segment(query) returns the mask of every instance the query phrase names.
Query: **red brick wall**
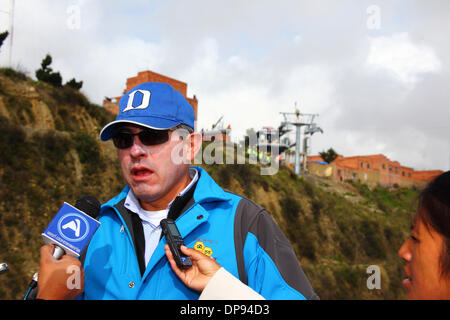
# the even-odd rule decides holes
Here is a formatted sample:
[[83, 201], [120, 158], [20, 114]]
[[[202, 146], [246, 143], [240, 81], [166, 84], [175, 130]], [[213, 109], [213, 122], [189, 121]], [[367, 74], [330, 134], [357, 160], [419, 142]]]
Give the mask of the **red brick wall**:
[[426, 171], [417, 171], [413, 172], [413, 175], [414, 179], [418, 180], [427, 181], [427, 182], [431, 181], [439, 175], [443, 173], [443, 171], [441, 170], [428, 170]]
[[[442, 170], [414, 171], [412, 168], [403, 166], [397, 161], [392, 161], [382, 154], [377, 155], [344, 157], [340, 156], [333, 161], [334, 169], [334, 178], [341, 181], [349, 179], [356, 174], [363, 173], [361, 174], [378, 171], [379, 175], [371, 175], [372, 178], [376, 177], [379, 183], [386, 185], [392, 185], [396, 184], [401, 185], [410, 185], [417, 182], [430, 181], [443, 172]], [[308, 156], [308, 161], [314, 160], [312, 161], [322, 160], [321, 156]]]
[[124, 92], [125, 93], [137, 85], [144, 82], [161, 82], [170, 84], [173, 88], [182, 94], [187, 98], [187, 84], [178, 80], [170, 78], [160, 74], [150, 71], [144, 71], [138, 73], [137, 77], [127, 78], [127, 86]]
[[[196, 121], [198, 119], [198, 115], [197, 111], [198, 107], [198, 101], [195, 95], [191, 98], [187, 97], [187, 84], [181, 81], [171, 78], [165, 76], [151, 71], [142, 71], [135, 77], [128, 78], [126, 82], [126, 88], [123, 93], [127, 92], [138, 84], [146, 82], [158, 82], [167, 83], [171, 85], [174, 89], [182, 94], [187, 100], [192, 107], [194, 111]], [[106, 100], [103, 101], [103, 106], [109, 111], [117, 115], [119, 111], [118, 106], [118, 102], [121, 97], [116, 97], [117, 105], [111, 102]]]

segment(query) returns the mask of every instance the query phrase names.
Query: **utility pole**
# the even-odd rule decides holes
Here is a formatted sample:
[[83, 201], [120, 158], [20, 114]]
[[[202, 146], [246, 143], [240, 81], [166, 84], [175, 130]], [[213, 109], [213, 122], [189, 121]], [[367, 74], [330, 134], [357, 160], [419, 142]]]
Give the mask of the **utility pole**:
[[449, 157], [448, 170], [450, 170], [450, 140], [449, 138], [448, 152]]
[[311, 126], [315, 117], [319, 114], [310, 114], [300, 113], [298, 108], [295, 113], [284, 112], [280, 112], [284, 118], [284, 124], [295, 126], [296, 130], [295, 156], [294, 173], [299, 176], [301, 175], [301, 163], [300, 159], [301, 149], [301, 126]]
[[296, 139], [295, 154], [295, 158], [294, 173], [299, 176], [301, 175], [300, 172], [300, 162], [301, 142], [301, 128], [302, 124], [300, 123], [293, 123], [293, 124], [296, 128]]
[[14, 0], [10, 0], [10, 10], [8, 11], [0, 10], [0, 13], [8, 14], [9, 18], [10, 27], [8, 33], [9, 31], [9, 36], [8, 34], [9, 40], [9, 55], [8, 59], [9, 67], [12, 68], [12, 54], [13, 38], [14, 18]]
[[14, 20], [14, 10], [15, 0], [10, 0], [11, 4], [10, 15], [10, 38], [9, 59], [9, 67], [12, 68], [12, 57], [13, 39]]

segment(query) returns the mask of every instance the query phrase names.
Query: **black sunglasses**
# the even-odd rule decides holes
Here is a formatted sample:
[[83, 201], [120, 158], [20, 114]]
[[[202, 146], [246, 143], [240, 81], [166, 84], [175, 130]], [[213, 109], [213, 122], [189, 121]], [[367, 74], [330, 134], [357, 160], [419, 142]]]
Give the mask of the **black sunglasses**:
[[134, 143], [134, 136], [138, 136], [141, 143], [147, 146], [156, 145], [161, 144], [169, 140], [169, 130], [157, 130], [145, 129], [137, 133], [133, 133], [128, 131], [119, 131], [114, 135], [112, 139], [114, 144], [116, 148], [121, 149], [125, 149], [131, 147]]

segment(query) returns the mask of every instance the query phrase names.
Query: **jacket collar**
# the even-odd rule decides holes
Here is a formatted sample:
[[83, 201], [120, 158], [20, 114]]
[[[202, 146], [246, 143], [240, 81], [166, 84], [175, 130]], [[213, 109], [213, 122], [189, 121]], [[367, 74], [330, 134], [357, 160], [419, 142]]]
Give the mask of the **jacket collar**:
[[[219, 201], [227, 201], [231, 198], [227, 194], [212, 178], [207, 172], [207, 171], [200, 167], [194, 167], [199, 172], [199, 178], [193, 196], [194, 202], [199, 203], [203, 203]], [[112, 207], [127, 197], [130, 188], [127, 184], [119, 194], [102, 205], [102, 206]]]
[[197, 169], [200, 175], [198, 183], [193, 195], [194, 201], [198, 203], [202, 203], [218, 201], [227, 201], [231, 199], [227, 194], [212, 178], [207, 172], [207, 171], [200, 167], [193, 167]]

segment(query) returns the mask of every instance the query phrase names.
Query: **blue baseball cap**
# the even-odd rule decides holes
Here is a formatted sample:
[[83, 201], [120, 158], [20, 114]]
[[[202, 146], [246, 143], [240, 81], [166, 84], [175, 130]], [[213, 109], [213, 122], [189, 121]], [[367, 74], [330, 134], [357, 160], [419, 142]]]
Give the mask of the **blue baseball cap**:
[[149, 82], [137, 85], [125, 94], [119, 101], [119, 113], [115, 121], [109, 123], [100, 131], [100, 139], [105, 142], [113, 137], [115, 127], [125, 124], [133, 124], [157, 130], [164, 130], [172, 128], [180, 124], [184, 124], [194, 129], [194, 125], [195, 117], [193, 109], [182, 94], [172, 88], [172, 86], [166, 83]]

